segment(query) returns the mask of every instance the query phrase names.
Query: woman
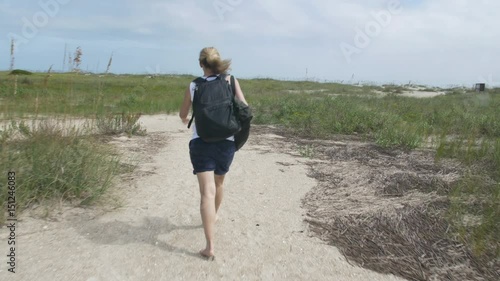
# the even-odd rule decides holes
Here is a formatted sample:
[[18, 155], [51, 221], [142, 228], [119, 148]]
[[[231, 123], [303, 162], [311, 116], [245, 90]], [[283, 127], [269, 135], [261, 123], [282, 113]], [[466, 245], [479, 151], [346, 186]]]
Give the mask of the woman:
[[[230, 137], [223, 141], [212, 143], [206, 143], [197, 135], [196, 125], [194, 125], [192, 139], [189, 144], [191, 161], [193, 166], [193, 173], [197, 175], [201, 197], [200, 209], [206, 241], [206, 248], [198, 252], [204, 257], [210, 260], [214, 260], [214, 239], [216, 215], [221, 203], [223, 196], [223, 186], [225, 175], [228, 171], [233, 159], [235, 151], [234, 137]], [[214, 75], [226, 74], [230, 67], [231, 60], [222, 60], [218, 51], [212, 47], [208, 47], [201, 50], [199, 58], [199, 64], [203, 71], [203, 78], [209, 81], [215, 79]], [[196, 86], [194, 82], [191, 82], [185, 93], [183, 103], [179, 115], [185, 125], [189, 122], [188, 116], [192, 103]], [[239, 84], [238, 80], [235, 79], [236, 98], [247, 104]], [[230, 84], [230, 76], [228, 75], [226, 79]]]

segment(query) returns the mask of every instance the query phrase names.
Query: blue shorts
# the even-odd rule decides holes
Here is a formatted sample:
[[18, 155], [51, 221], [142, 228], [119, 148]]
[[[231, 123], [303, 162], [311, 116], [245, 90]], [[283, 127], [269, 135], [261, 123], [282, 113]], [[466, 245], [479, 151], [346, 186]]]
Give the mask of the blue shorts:
[[229, 168], [233, 160], [235, 152], [235, 146], [234, 141], [224, 140], [219, 142], [207, 143], [200, 138], [192, 139], [189, 144], [191, 162], [193, 167], [193, 174], [210, 171], [214, 171], [215, 175], [225, 175], [229, 170]]

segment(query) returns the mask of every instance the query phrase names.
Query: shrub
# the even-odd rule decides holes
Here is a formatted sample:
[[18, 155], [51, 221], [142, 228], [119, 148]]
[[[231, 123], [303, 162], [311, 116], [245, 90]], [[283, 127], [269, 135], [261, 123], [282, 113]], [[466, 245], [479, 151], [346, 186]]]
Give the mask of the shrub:
[[18, 69], [14, 69], [16, 70], [13, 70], [8, 74], [13, 75], [32, 75], [33, 73], [29, 71]]
[[[3, 159], [0, 163], [0, 172], [5, 175], [10, 171], [15, 171], [17, 179], [16, 200], [18, 210], [22, 210], [36, 202], [41, 202], [58, 198], [76, 201], [80, 204], [87, 204], [102, 194], [110, 185], [114, 176], [118, 173], [119, 163], [117, 157], [113, 155], [113, 151], [89, 137], [85, 137], [81, 132], [74, 127], [69, 129], [64, 129], [54, 124], [43, 122], [29, 126], [22, 122], [18, 123], [12, 122], [9, 126], [0, 131], [0, 155]], [[4, 206], [6, 202], [6, 195], [3, 191], [0, 195], [0, 206]], [[4, 217], [0, 217], [1, 222]]]
[[140, 124], [136, 124], [142, 114], [138, 114], [122, 113], [120, 114], [98, 115], [96, 120], [96, 124], [97, 128], [99, 134], [110, 135], [117, 135], [125, 133], [129, 136], [134, 135], [146, 135], [146, 130], [142, 128]]

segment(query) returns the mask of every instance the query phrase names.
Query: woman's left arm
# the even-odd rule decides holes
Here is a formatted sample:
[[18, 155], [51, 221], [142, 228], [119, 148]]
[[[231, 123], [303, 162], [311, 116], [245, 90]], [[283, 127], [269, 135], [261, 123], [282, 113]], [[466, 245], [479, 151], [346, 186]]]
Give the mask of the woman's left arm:
[[248, 105], [248, 104], [245, 98], [242, 90], [240, 86], [239, 82], [235, 77], [235, 88], [236, 92], [235, 94], [236, 98], [237, 98], [245, 104]]

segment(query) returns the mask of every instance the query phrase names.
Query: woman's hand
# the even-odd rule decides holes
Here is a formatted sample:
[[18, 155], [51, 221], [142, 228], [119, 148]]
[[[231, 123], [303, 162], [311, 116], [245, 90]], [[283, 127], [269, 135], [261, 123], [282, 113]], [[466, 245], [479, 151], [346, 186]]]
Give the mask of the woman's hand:
[[188, 124], [190, 120], [190, 118], [188, 117], [186, 118], [181, 118], [181, 120], [184, 125], [188, 125]]

